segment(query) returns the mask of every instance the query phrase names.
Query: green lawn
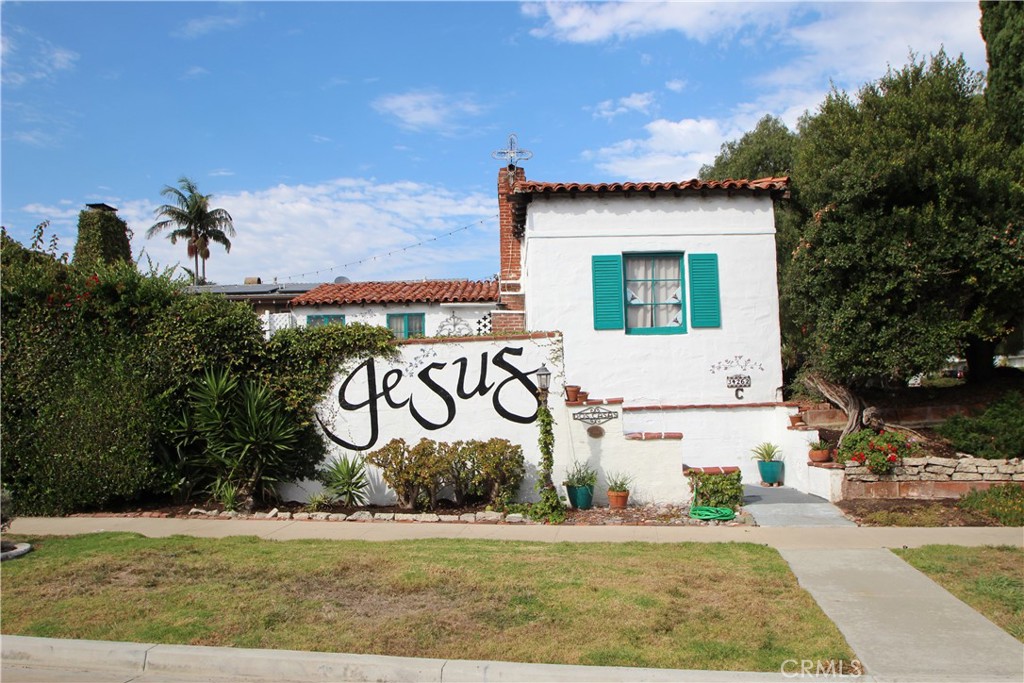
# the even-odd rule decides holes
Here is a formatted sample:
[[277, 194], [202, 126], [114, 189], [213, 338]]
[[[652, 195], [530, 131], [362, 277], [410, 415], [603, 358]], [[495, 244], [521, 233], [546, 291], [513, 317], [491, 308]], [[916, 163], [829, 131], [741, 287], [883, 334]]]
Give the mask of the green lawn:
[[1007, 546], [969, 547], [933, 545], [910, 549], [894, 550], [903, 559], [927, 575], [951, 593], [978, 611], [1019, 640], [1024, 641], [1024, 548]]
[[383, 543], [324, 541], [265, 541], [254, 538], [203, 539], [184, 537], [149, 539], [134, 534], [104, 533], [81, 536], [29, 538], [37, 550], [3, 566], [2, 632], [38, 636], [529, 662], [777, 672], [785, 659], [851, 661], [853, 654], [841, 635], [799, 584], [775, 549], [750, 544], [551, 544], [439, 539]]

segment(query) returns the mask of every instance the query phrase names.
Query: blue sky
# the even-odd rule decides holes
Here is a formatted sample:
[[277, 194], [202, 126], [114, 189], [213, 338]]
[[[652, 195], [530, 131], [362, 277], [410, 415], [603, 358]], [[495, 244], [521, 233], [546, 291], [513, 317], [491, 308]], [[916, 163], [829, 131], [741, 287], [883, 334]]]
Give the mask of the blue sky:
[[534, 157], [523, 164], [529, 178], [547, 181], [679, 180], [693, 178], [727, 140], [736, 138], [770, 112], [794, 126], [801, 113], [818, 107], [831, 82], [850, 91], [907, 61], [909, 52], [963, 54], [971, 68], [985, 70], [978, 3], [762, 3], [242, 2], [3, 2], [2, 7], [2, 221], [12, 235], [26, 244], [36, 223], [48, 219], [65, 252], [74, 249], [78, 211], [88, 202], [112, 203], [133, 230], [132, 250], [162, 265], [188, 264], [183, 245], [144, 237], [165, 186], [186, 174], [233, 216], [237, 233], [229, 255], [216, 245], [206, 268], [209, 279], [224, 284], [259, 275], [265, 281], [328, 281], [340, 275], [360, 280], [493, 276], [497, 270], [496, 174], [501, 164], [490, 157], [514, 131]]

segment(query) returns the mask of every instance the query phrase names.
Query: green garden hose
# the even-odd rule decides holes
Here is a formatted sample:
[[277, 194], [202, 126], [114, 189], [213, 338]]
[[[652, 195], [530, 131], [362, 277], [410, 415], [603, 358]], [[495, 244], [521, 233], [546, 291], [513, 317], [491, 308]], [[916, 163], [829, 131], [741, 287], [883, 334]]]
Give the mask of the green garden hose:
[[735, 513], [732, 509], [728, 508], [704, 506], [694, 506], [690, 508], [689, 515], [692, 518], [702, 520], [710, 520], [729, 521], [735, 518]]

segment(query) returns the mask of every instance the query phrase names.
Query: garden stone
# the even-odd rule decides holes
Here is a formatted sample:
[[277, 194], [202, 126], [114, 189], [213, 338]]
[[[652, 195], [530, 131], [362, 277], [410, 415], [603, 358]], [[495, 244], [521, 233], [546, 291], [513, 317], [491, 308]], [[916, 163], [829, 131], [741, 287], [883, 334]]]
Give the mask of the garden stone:
[[276, 517], [279, 513], [279, 509], [275, 507], [267, 513], [266, 517], [269, 518], [267, 519]]
[[235, 511], [224, 511], [218, 516], [228, 518], [237, 518], [240, 514]]
[[260, 512], [256, 512], [251, 515], [252, 520], [253, 519], [265, 519], [266, 517], [266, 513]]
[[304, 521], [310, 519], [310, 513], [301, 512], [299, 513], [295, 513], [292, 518], [295, 520], [300, 520]]
[[206, 510], [193, 507], [188, 513], [191, 517], [191, 515], [204, 515], [208, 514]]
[[482, 512], [476, 513], [476, 522], [493, 523], [501, 522], [503, 516], [502, 513], [494, 511], [486, 511]]
[[981, 473], [994, 473], [997, 471], [997, 467], [993, 465], [978, 465], [977, 471]]
[[1015, 473], [1020, 470], [1017, 466], [1010, 464], [998, 464], [997, 467], [997, 471], [1002, 474], [1011, 474]]
[[367, 521], [371, 521], [374, 519], [374, 515], [367, 511], [359, 511], [347, 517], [349, 521], [355, 521], [360, 522]]
[[977, 464], [966, 462], [961, 462], [956, 469], [957, 472], [977, 472], [978, 468]]
[[218, 516], [220, 513], [216, 510], [208, 510], [204, 513], [208, 516]]
[[996, 473], [994, 474], [985, 475], [984, 479], [988, 481], [1010, 481], [1013, 475], [1006, 473]]
[[517, 513], [514, 513], [506, 515], [505, 520], [507, 523], [514, 524], [519, 524], [524, 522], [525, 520], [522, 514]]
[[947, 475], [951, 474], [955, 471], [954, 467], [934, 465], [930, 463], [925, 469], [925, 471], [933, 473]]
[[373, 513], [372, 519], [376, 521], [392, 521], [396, 519], [396, 513]]
[[948, 481], [950, 477], [946, 474], [942, 474], [930, 472], [925, 472], [920, 475], [920, 480], [931, 481]]
[[467, 513], [459, 515], [459, 520], [463, 522], [468, 522], [472, 523], [476, 521], [476, 515], [473, 513]]
[[311, 519], [318, 521], [325, 521], [329, 519], [330, 513], [319, 512], [311, 514]]
[[439, 521], [438, 515], [431, 513], [422, 513], [414, 516], [414, 520], [418, 522], [425, 522], [430, 523]]
[[343, 513], [331, 513], [328, 519], [331, 521], [344, 521], [347, 519], [347, 515]]
[[1024, 481], [1024, 473], [1016, 473], [1010, 476], [1013, 481]]
[[977, 473], [955, 473], [951, 476], [953, 481], [973, 481], [982, 480], [983, 476]]
[[417, 514], [405, 513], [395, 513], [393, 517], [394, 521], [404, 522], [408, 522], [415, 521], [417, 517]]
[[292, 519], [292, 513], [288, 512], [280, 512], [277, 517], [279, 519], [288, 520]]
[[928, 458], [924, 457], [908, 457], [903, 459], [904, 466], [912, 467], [923, 466], [928, 464]]
[[455, 523], [460, 521], [459, 516], [455, 515], [451, 515], [441, 514], [443, 515], [438, 515], [439, 521], [445, 523]]
[[927, 461], [929, 465], [933, 465], [945, 467], [954, 467], [958, 464], [958, 460], [954, 458], [928, 457]]

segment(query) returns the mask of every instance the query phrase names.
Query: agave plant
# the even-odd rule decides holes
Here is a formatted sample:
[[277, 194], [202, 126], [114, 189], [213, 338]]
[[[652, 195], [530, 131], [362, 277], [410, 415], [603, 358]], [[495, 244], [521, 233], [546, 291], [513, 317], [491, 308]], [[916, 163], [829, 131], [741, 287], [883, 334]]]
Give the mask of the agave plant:
[[353, 507], [365, 504], [366, 500], [365, 490], [367, 486], [367, 482], [364, 463], [358, 458], [350, 459], [346, 456], [341, 456], [329, 467], [320, 472], [320, 477], [328, 492], [346, 507]]

